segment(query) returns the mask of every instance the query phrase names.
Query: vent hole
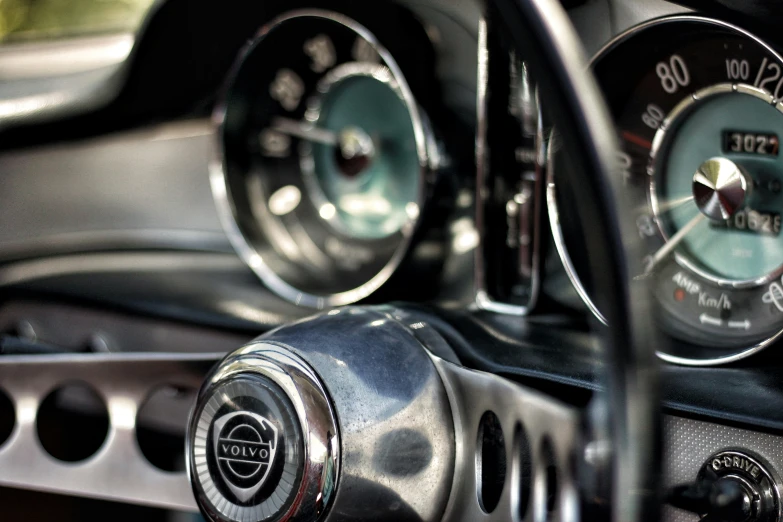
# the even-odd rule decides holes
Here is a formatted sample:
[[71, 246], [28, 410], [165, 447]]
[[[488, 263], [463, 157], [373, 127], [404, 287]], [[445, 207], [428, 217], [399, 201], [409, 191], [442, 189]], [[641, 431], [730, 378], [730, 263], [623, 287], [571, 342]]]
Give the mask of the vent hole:
[[4, 444], [12, 434], [15, 424], [15, 412], [14, 405], [9, 396], [2, 390], [0, 390], [0, 445]]
[[478, 493], [478, 498], [480, 506], [485, 513], [491, 513], [497, 506], [501, 496], [505, 481], [507, 464], [504, 434], [498, 418], [493, 412], [487, 411], [482, 417], [479, 424], [478, 439], [477, 471]]
[[156, 467], [166, 472], [185, 472], [185, 434], [190, 410], [195, 401], [196, 393], [194, 389], [167, 385], [154, 390], [147, 398], [137, 414], [136, 425], [136, 434], [137, 442], [142, 453], [149, 462]]
[[544, 463], [545, 483], [545, 491], [546, 511], [549, 516], [555, 511], [557, 502], [558, 488], [558, 476], [554, 452], [550, 439], [547, 436], [542, 443], [542, 458]]
[[37, 430], [39, 439], [44, 449], [53, 457], [66, 462], [75, 462], [84, 460], [96, 453], [105, 441], [109, 426], [109, 418], [107, 409], [102, 399], [91, 387], [81, 383], [75, 383], [63, 386], [52, 391], [41, 403], [37, 416]]
[[531, 451], [526, 433], [524, 429], [521, 425], [517, 425], [514, 436], [513, 451], [514, 464], [513, 465], [513, 475], [516, 487], [513, 490], [514, 498], [512, 499], [519, 519], [524, 519], [526, 516], [531, 495], [532, 475], [532, 466]]

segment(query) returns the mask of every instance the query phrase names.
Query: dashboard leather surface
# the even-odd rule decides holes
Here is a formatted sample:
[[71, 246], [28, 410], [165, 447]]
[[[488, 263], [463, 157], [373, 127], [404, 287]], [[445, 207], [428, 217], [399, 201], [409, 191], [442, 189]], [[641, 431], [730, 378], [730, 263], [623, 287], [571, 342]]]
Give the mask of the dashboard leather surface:
[[[463, 313], [446, 318], [447, 324], [471, 341], [455, 344], [455, 350], [464, 364], [524, 381], [557, 382], [588, 390], [599, 390], [602, 359], [592, 336], [583, 325], [562, 322], [528, 321], [515, 317], [493, 317], [488, 314]], [[661, 386], [664, 409], [701, 417], [719, 418], [728, 422], [753, 426], [767, 430], [783, 430], [783, 390], [779, 387], [783, 379], [783, 370], [770, 362], [775, 356], [767, 352], [737, 364], [720, 367], [684, 367], [661, 363]]]

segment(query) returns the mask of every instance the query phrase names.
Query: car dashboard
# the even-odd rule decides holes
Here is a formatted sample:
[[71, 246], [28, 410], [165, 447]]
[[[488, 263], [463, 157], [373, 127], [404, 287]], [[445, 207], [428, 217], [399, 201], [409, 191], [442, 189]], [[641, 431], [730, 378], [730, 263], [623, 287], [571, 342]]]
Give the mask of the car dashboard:
[[[446, 353], [467, 367], [503, 376], [582, 407], [601, 391], [604, 362], [597, 338], [610, 325], [590, 279], [589, 223], [575, 213], [584, 188], [564, 180], [569, 161], [525, 61], [491, 30], [480, 3], [433, 0], [288, 2], [235, 2], [229, 7], [201, 0], [152, 1], [132, 28], [52, 36], [0, 35], [0, 498], [24, 494], [77, 513], [120, 513], [122, 502], [136, 505], [128, 515], [160, 520], [197, 520], [183, 461], [186, 418], [202, 379], [213, 362], [265, 332], [322, 313], [337, 313], [367, 305], [390, 311], [403, 302], [413, 331], [430, 324], [447, 339], [474, 338], [473, 344], [456, 341]], [[587, 54], [586, 60], [606, 101], [620, 145], [616, 168], [645, 252], [634, 252], [642, 269], [631, 276], [652, 288], [651, 323], [663, 333], [658, 355], [663, 413], [663, 482], [668, 488], [691, 482], [711, 466], [762, 470], [768, 500], [779, 509], [783, 450], [783, 369], [776, 354], [783, 342], [783, 247], [781, 243], [783, 100], [783, 38], [774, 30], [783, 13], [761, 3], [563, 0]], [[690, 512], [667, 505], [664, 520], [697, 520]], [[9, 507], [12, 519], [31, 513]]]

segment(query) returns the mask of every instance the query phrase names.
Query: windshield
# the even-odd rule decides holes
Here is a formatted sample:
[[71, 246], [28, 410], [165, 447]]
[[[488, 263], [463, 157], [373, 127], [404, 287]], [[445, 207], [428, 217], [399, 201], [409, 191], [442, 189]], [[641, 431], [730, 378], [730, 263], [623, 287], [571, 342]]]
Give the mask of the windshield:
[[57, 38], [112, 33], [134, 32], [138, 29], [145, 15], [155, 0], [0, 0], [0, 43], [47, 40]]

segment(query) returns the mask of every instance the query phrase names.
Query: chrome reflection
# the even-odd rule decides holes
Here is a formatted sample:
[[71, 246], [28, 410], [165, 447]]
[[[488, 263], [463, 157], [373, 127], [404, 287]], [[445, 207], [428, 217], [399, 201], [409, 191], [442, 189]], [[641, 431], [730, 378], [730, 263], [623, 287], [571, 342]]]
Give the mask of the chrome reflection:
[[122, 63], [129, 57], [135, 41], [132, 33], [77, 38], [49, 42], [4, 44], [0, 48], [0, 81], [6, 81], [37, 78], [49, 78], [54, 76], [81, 73]]
[[274, 192], [270, 197], [268, 203], [269, 208], [272, 213], [277, 216], [282, 216], [294, 211], [301, 201], [301, 191], [296, 187], [292, 185], [287, 185]]

